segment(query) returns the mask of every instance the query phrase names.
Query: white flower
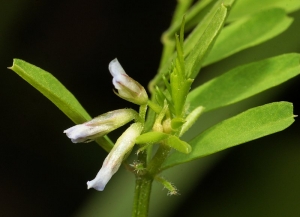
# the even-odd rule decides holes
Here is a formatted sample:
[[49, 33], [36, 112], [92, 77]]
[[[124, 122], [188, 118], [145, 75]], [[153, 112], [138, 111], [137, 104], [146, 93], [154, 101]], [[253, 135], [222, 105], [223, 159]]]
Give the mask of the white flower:
[[88, 189], [93, 188], [99, 191], [103, 191], [106, 185], [113, 175], [116, 173], [120, 166], [125, 156], [126, 155], [131, 151], [135, 143], [135, 139], [141, 134], [143, 128], [141, 123], [134, 123], [121, 135], [112, 149], [104, 161], [102, 167], [98, 173], [94, 180], [90, 181], [87, 182]]
[[97, 117], [85, 123], [76, 125], [64, 131], [69, 138], [70, 138], [73, 143], [88, 142], [92, 141], [99, 137], [103, 136], [112, 131], [124, 125], [132, 120], [138, 116], [138, 114], [134, 110], [130, 109], [121, 109], [109, 112], [108, 112]]
[[147, 104], [148, 98], [147, 94], [143, 86], [133, 79], [126, 74], [126, 73], [116, 58], [110, 62], [109, 66], [109, 70], [111, 74], [113, 77], [113, 84], [118, 91], [117, 95], [122, 98], [126, 100], [136, 104], [141, 105]]

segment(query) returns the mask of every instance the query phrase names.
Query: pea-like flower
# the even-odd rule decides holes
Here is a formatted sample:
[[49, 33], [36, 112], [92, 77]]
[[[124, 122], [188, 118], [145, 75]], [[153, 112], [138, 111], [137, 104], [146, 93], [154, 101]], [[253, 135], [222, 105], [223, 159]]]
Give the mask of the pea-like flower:
[[134, 119], [138, 117], [137, 112], [131, 109], [118, 109], [120, 110], [111, 111], [103, 114], [85, 123], [76, 125], [64, 131], [74, 144], [75, 143], [86, 142], [90, 142], [94, 140], [99, 137], [103, 136], [116, 129], [124, 125]]
[[147, 104], [148, 98], [146, 91], [143, 86], [133, 79], [126, 74], [126, 73], [116, 58], [110, 62], [109, 66], [109, 70], [111, 74], [113, 77], [113, 82], [114, 86], [118, 91], [118, 93], [115, 92], [118, 96], [126, 100], [136, 104], [141, 105]]
[[87, 182], [88, 189], [93, 188], [99, 191], [103, 191], [106, 185], [113, 175], [116, 173], [120, 166], [125, 156], [127, 156], [132, 149], [135, 143], [136, 138], [141, 134], [143, 127], [141, 123], [134, 123], [120, 136], [113, 148], [108, 155], [104, 161], [102, 167], [98, 173], [94, 180], [90, 181]]

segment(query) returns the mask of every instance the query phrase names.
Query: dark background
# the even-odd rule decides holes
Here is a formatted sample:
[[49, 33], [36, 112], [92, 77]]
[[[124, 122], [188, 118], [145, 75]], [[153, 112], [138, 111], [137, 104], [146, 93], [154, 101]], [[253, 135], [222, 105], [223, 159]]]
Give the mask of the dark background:
[[[130, 216], [132, 195], [108, 187], [105, 192], [86, 191], [86, 181], [91, 180], [99, 169], [106, 154], [96, 143], [84, 144], [73, 144], [62, 132], [73, 124], [59, 109], [7, 67], [12, 65], [13, 58], [19, 58], [38, 66], [50, 72], [70, 90], [93, 117], [110, 110], [127, 107], [135, 107], [114, 95], [112, 91], [113, 87], [108, 69], [108, 62], [117, 57], [127, 73], [145, 86], [154, 75], [158, 66], [161, 52], [160, 35], [168, 27], [176, 2], [171, 0], [147, 1], [98, 1], [94, 0], [86, 1], [47, 1], [12, 0], [0, 2], [0, 95], [2, 120], [0, 154], [0, 216], [48, 217], [53, 216], [118, 216], [115, 211], [126, 205], [124, 216]], [[223, 154], [211, 159], [203, 160], [203, 164], [210, 164], [204, 169], [199, 171], [195, 166], [187, 167], [191, 175], [184, 178], [196, 180], [186, 188], [183, 183], [178, 186], [182, 195], [177, 197], [165, 197], [165, 190], [153, 195], [152, 205], [162, 201], [155, 207], [151, 207], [151, 216], [300, 216], [300, 138], [299, 134], [300, 126], [297, 119], [293, 126], [283, 132], [231, 149]], [[266, 43], [235, 55], [203, 70], [204, 79], [239, 64], [288, 52], [300, 52], [299, 29], [300, 12], [290, 14], [297, 18], [290, 30]], [[299, 114], [299, 77], [287, 83], [238, 105], [222, 110], [229, 116], [234, 114], [233, 110], [239, 112], [250, 106], [275, 101], [292, 101], [295, 107], [295, 114]], [[110, 195], [107, 212], [90, 210], [89, 215], [84, 209], [91, 204], [97, 204], [101, 196]], [[128, 186], [116, 176], [114, 184], [124, 190]], [[182, 174], [177, 172], [171, 181], [176, 183]], [[121, 130], [110, 135], [115, 141]], [[168, 207], [168, 200], [173, 201], [176, 206]], [[153, 214], [164, 208], [164, 214]], [[120, 198], [130, 202], [117, 202]], [[132, 175], [123, 170], [126, 177]], [[134, 188], [128, 187], [131, 193]], [[116, 200], [116, 204], [109, 203]]]

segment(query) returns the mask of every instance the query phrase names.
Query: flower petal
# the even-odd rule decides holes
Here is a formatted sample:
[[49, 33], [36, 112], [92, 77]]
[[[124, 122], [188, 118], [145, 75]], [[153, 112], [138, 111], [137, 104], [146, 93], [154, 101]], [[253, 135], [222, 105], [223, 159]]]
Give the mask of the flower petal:
[[93, 188], [99, 191], [103, 191], [106, 185], [111, 178], [114, 173], [112, 173], [111, 169], [107, 167], [102, 167], [95, 178], [92, 180], [87, 182], [88, 189]]
[[146, 91], [144, 87], [136, 81], [127, 75], [117, 59], [113, 59], [109, 64], [109, 70], [111, 74], [113, 77], [113, 83], [114, 87], [118, 90], [118, 96], [126, 100], [139, 105], [143, 105], [147, 104], [148, 100], [148, 96]]
[[113, 59], [109, 64], [109, 70], [111, 74], [113, 77], [117, 76], [121, 74], [125, 74], [126, 76], [126, 73], [120, 64], [117, 58]]
[[120, 136], [113, 148], [104, 161], [104, 162], [100, 170], [97, 175], [92, 181], [87, 181], [88, 189], [93, 188], [99, 191], [102, 191], [105, 187], [108, 182], [115, 173], [116, 173], [120, 166], [124, 158], [132, 149], [135, 143], [136, 138], [140, 135], [143, 129], [143, 127], [141, 123], [134, 123]]
[[131, 109], [121, 109], [105, 113], [85, 123], [76, 125], [64, 131], [69, 138], [70, 138], [73, 143], [88, 142], [92, 141], [99, 137], [103, 136], [112, 131], [124, 125], [134, 119], [138, 116], [137, 112]]

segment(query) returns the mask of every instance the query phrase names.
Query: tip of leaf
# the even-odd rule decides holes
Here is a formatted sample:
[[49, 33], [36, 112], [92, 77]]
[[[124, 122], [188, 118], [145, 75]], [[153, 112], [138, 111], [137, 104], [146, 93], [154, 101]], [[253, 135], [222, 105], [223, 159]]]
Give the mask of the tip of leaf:
[[14, 64], [15, 66], [15, 60], [17, 59], [13, 59], [13, 63], [11, 67], [7, 67], [7, 69], [13, 70]]
[[220, 4], [228, 9], [230, 9], [232, 5], [234, 2], [234, 0], [226, 0], [224, 1]]

